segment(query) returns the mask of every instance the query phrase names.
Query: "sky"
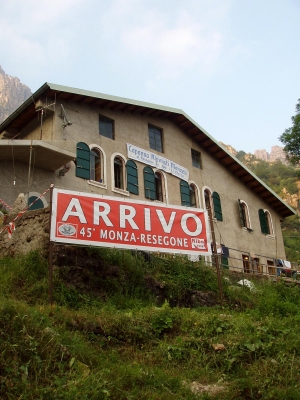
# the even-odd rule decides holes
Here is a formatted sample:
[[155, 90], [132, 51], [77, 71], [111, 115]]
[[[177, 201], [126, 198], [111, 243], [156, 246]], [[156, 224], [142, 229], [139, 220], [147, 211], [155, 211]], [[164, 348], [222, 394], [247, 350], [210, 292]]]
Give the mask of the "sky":
[[40, 3], [33, 0], [0, 0], [0, 63], [6, 74], [17, 77], [34, 92], [46, 82], [58, 84], [182, 109], [214, 138], [237, 149], [252, 153], [257, 149], [266, 149], [269, 153], [273, 145], [282, 145], [278, 138], [291, 124], [291, 116], [295, 114], [295, 106], [300, 95], [299, 69], [300, 65], [300, 0], [83, 0], [45, 0]]

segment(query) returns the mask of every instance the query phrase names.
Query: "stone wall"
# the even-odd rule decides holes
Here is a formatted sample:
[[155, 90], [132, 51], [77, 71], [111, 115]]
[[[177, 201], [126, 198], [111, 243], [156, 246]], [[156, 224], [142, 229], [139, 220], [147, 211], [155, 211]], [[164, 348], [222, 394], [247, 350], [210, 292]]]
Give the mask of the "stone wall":
[[[10, 240], [8, 237], [7, 229], [0, 234], [0, 258], [6, 256], [15, 256], [25, 254], [31, 251], [39, 249], [45, 254], [48, 250], [50, 226], [49, 219], [50, 212], [49, 208], [36, 210], [26, 212], [20, 217], [15, 220], [15, 229]], [[7, 214], [5, 224], [7, 224], [11, 221], [13, 221], [17, 214]], [[5, 225], [0, 226], [0, 232], [1, 230]]]

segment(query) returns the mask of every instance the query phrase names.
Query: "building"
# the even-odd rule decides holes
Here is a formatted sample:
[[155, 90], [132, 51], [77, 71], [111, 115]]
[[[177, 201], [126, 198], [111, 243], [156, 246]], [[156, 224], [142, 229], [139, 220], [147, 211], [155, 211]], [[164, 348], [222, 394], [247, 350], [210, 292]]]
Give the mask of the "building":
[[200, 126], [181, 110], [72, 88], [46, 83], [0, 125], [0, 156], [1, 186], [0, 199], [12, 205], [20, 192], [26, 193], [28, 204], [37, 199], [32, 208], [48, 207], [49, 191], [45, 196], [39, 197], [52, 182], [57, 187], [112, 196], [125, 197], [203, 208], [212, 207], [213, 221], [217, 242], [230, 251], [230, 266], [243, 268], [247, 272], [254, 265], [257, 272], [270, 272], [275, 259], [286, 259], [280, 223], [285, 217], [295, 214], [294, 210], [216, 141]]

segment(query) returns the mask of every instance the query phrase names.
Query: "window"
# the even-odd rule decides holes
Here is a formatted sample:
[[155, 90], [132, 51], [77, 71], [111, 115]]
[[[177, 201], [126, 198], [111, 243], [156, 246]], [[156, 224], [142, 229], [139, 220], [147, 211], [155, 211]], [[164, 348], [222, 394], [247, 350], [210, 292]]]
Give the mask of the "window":
[[114, 139], [114, 121], [111, 119], [107, 117], [103, 116], [99, 116], [99, 134], [102, 136], [112, 139]]
[[76, 176], [85, 179], [90, 179], [90, 149], [89, 147], [86, 143], [80, 142], [78, 144], [77, 142], [76, 155]]
[[155, 150], [159, 152], [163, 152], [162, 135], [162, 130], [152, 125], [149, 125], [148, 128], [149, 142], [150, 148]]
[[121, 159], [121, 157], [116, 156], [114, 159], [114, 187], [120, 189], [124, 189], [124, 185], [123, 166], [123, 159]]
[[211, 208], [212, 210], [212, 214], [214, 218], [220, 221], [223, 221], [221, 203], [219, 194], [216, 192], [211, 193], [210, 189], [205, 189], [204, 192], [204, 202], [206, 209]]
[[184, 206], [199, 207], [197, 192], [199, 191], [194, 183], [190, 183], [190, 184], [183, 180], [180, 180], [180, 186], [181, 200], [181, 204]]
[[128, 160], [126, 164], [127, 178], [127, 188], [128, 192], [138, 195], [139, 194], [138, 187], [138, 174], [137, 167], [135, 162], [131, 160]]
[[96, 181], [97, 182], [101, 182], [103, 181], [102, 166], [102, 155], [98, 149], [94, 148], [92, 148], [90, 152], [90, 180]]
[[192, 165], [192, 166], [197, 168], [200, 169], [202, 168], [201, 161], [201, 156], [200, 152], [193, 149], [191, 149]]
[[161, 172], [158, 171], [154, 173], [154, 172], [151, 167], [145, 167], [144, 170], [144, 179], [145, 197], [152, 200], [164, 201], [165, 200], [164, 191], [164, 178]]
[[268, 235], [274, 235], [272, 220], [271, 215], [268, 210], [259, 209], [259, 218], [260, 222], [261, 230], [262, 233]]
[[241, 226], [248, 229], [250, 231], [252, 231], [251, 226], [250, 218], [249, 214], [249, 210], [247, 204], [242, 200], [238, 199], [239, 212], [240, 216]]

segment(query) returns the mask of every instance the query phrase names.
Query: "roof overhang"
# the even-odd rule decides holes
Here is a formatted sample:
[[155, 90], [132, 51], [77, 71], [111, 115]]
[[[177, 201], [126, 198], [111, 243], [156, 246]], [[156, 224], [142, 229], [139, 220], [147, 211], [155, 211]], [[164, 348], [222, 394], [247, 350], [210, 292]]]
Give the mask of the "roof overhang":
[[35, 166], [48, 170], [53, 171], [57, 170], [70, 161], [76, 159], [76, 154], [67, 150], [62, 149], [45, 142], [38, 140], [0, 140], [0, 160], [11, 161], [11, 160], [20, 162], [28, 165], [30, 161], [30, 156], [31, 154]]
[[271, 189], [228, 151], [198, 124], [194, 121], [182, 110], [133, 100], [80, 89], [67, 87], [50, 83], [46, 83], [38, 90], [13, 113], [0, 125], [0, 135], [3, 139], [16, 137], [21, 138], [19, 134], [22, 128], [28, 124], [36, 115], [36, 105], [38, 100], [47, 98], [60, 102], [75, 102], [92, 106], [97, 106], [98, 110], [108, 108], [112, 110], [156, 117], [163, 117], [169, 119], [217, 160], [230, 172], [234, 175], [267, 203], [277, 211], [282, 218], [296, 214], [295, 210], [287, 204]]

